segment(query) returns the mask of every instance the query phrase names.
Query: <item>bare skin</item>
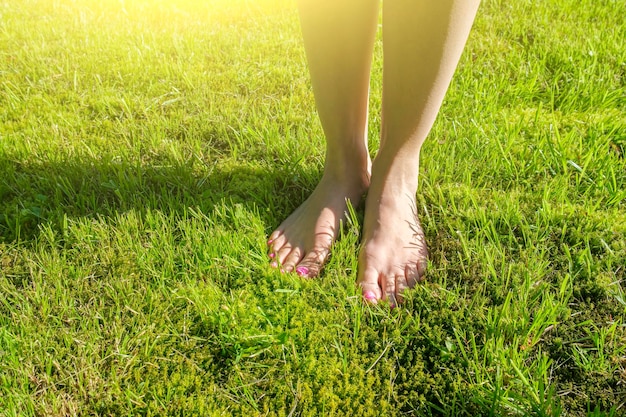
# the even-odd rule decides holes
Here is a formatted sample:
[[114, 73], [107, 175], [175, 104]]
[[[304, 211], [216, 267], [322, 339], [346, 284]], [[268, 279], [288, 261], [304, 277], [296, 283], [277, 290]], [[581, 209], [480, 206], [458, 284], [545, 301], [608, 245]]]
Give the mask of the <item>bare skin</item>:
[[374, 303], [381, 299], [387, 299], [392, 306], [399, 302], [405, 290], [412, 287], [423, 278], [426, 270], [428, 254], [424, 233], [418, 217], [416, 201], [417, 178], [407, 178], [403, 181], [398, 179], [403, 176], [392, 172], [380, 172], [387, 167], [380, 160], [376, 160], [372, 180], [366, 203], [361, 250], [359, 257], [358, 283], [361, 287], [364, 298]]
[[328, 256], [332, 245], [336, 238], [342, 223], [345, 219], [348, 200], [355, 206], [359, 204], [364, 192], [367, 188], [367, 182], [356, 179], [353, 184], [324, 176], [309, 198], [273, 232], [268, 241], [271, 249], [272, 266], [279, 267], [286, 272], [295, 272], [304, 277], [313, 277], [318, 275]]
[[384, 0], [383, 5], [383, 36], [384, 58], [381, 145], [372, 168], [366, 148], [367, 104], [370, 63], [379, 5], [377, 0], [299, 0], [299, 6], [305, 45], [317, 107], [327, 140], [325, 174], [315, 191], [270, 237], [270, 257], [286, 271], [295, 271], [304, 277], [318, 274], [337, 236], [340, 220], [345, 218], [346, 199], [358, 203], [363, 192], [368, 188], [357, 281], [365, 299], [374, 303], [384, 298], [394, 305], [401, 300], [402, 293], [424, 277], [428, 253], [416, 206], [420, 150], [434, 122], [460, 57], [479, 4], [479, 0]]
[[296, 271], [300, 276], [312, 277], [317, 275], [325, 262], [332, 244], [336, 238], [341, 221], [345, 219], [348, 199], [356, 208], [370, 182], [371, 162], [367, 147], [367, 125], [369, 77], [378, 11], [378, 0], [320, 1], [304, 0], [299, 3], [301, 24], [317, 108], [326, 138], [326, 161], [322, 179], [310, 197], [270, 235], [268, 242], [273, 266], [280, 267], [287, 272]]

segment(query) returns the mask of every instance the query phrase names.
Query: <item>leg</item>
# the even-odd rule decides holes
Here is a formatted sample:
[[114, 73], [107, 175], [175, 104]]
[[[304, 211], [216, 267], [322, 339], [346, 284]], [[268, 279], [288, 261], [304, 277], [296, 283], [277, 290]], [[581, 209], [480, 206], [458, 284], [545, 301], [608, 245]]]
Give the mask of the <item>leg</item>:
[[348, 199], [357, 206], [369, 184], [371, 164], [367, 148], [367, 116], [370, 66], [376, 29], [379, 4], [377, 0], [299, 0], [299, 7], [303, 36], [317, 108], [327, 142], [325, 167], [321, 181], [308, 199], [272, 233], [268, 242], [273, 266], [281, 266], [286, 271], [296, 270], [301, 276], [316, 276], [327, 257], [330, 247], [337, 235], [340, 223], [344, 218]]
[[426, 264], [427, 250], [417, 214], [415, 197], [417, 186], [420, 149], [435, 120], [463, 49], [479, 4], [479, 0], [384, 0], [383, 5], [383, 46], [384, 50], [382, 135], [380, 150], [373, 164], [372, 179], [367, 198], [362, 246], [359, 258], [359, 282], [365, 298], [372, 301], [387, 297], [393, 305], [405, 288], [413, 286], [423, 276]]

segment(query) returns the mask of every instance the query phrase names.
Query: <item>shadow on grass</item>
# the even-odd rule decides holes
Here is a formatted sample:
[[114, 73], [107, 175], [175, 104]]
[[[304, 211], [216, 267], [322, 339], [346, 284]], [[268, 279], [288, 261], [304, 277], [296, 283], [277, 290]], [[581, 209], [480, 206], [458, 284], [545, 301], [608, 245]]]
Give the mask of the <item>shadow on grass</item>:
[[262, 161], [249, 161], [245, 163], [219, 162], [208, 163], [199, 159], [158, 165], [122, 162], [111, 159], [76, 159], [62, 162], [29, 162], [0, 160], [0, 242], [5, 243], [30, 241], [36, 237], [42, 224], [48, 224], [55, 228], [61, 228], [66, 219], [86, 217], [112, 217], [132, 209], [141, 215], [150, 209], [170, 213], [181, 213], [188, 207], [198, 208], [204, 212], [210, 211], [216, 203], [226, 201], [258, 212], [261, 220], [269, 228], [274, 227], [282, 220], [281, 215], [289, 212], [302, 201], [313, 186], [317, 173], [296, 164], [275, 164], [270, 166]]

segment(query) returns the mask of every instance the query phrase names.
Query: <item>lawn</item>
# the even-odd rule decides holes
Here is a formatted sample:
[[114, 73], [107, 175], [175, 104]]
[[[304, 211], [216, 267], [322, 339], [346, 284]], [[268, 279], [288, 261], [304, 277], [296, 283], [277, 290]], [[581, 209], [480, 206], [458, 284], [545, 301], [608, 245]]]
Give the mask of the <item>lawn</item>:
[[[422, 153], [418, 207], [431, 254], [427, 280], [409, 293], [402, 307], [364, 305], [355, 286], [362, 208], [353, 211], [320, 278], [307, 280], [269, 268], [265, 242], [269, 233], [312, 191], [321, 173], [325, 143], [315, 111], [294, 2], [273, 0], [0, 0], [0, 416], [132, 415], [359, 416], [399, 415], [491, 416], [626, 416], [626, 63], [624, 2], [614, 0], [484, 1], [441, 112]], [[378, 36], [372, 75], [370, 147], [374, 154], [379, 144], [382, 50]]]

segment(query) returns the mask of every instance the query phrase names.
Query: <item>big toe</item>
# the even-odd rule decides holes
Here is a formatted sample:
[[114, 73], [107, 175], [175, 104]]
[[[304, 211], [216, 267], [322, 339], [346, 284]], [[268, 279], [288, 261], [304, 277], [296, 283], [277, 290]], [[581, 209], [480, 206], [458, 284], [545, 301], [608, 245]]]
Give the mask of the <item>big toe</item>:
[[382, 298], [382, 291], [379, 282], [379, 278], [380, 274], [376, 269], [372, 268], [367, 268], [358, 283], [361, 289], [363, 297], [366, 301], [370, 302], [375, 303]]
[[323, 248], [319, 248], [311, 251], [306, 254], [298, 264], [295, 268], [296, 273], [301, 276], [309, 278], [312, 277], [316, 277], [320, 272], [328, 256], [329, 250]]

